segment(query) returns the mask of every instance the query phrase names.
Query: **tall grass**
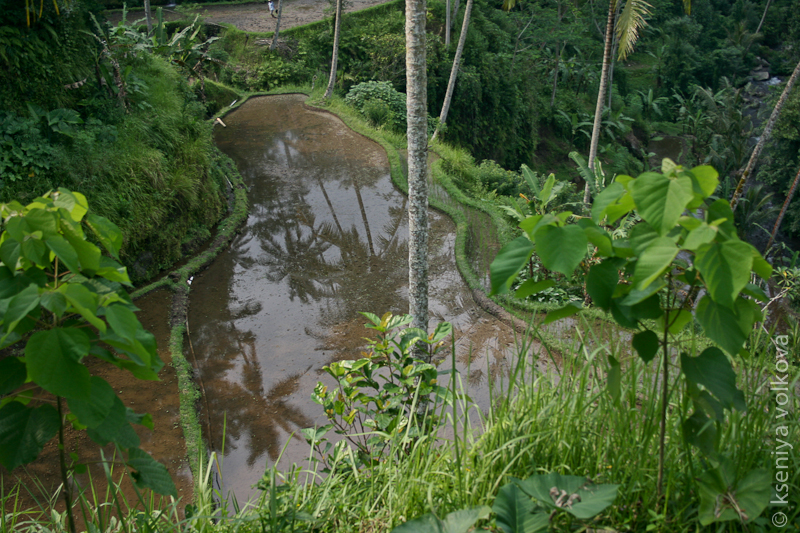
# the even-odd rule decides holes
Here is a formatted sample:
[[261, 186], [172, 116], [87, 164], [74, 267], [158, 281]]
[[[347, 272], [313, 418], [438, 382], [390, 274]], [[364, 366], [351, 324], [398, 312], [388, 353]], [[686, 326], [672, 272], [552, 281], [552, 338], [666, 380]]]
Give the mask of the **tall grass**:
[[[192, 527], [198, 531], [289, 531], [352, 532], [385, 531], [430, 511], [439, 516], [474, 505], [491, 505], [500, 487], [514, 478], [549, 472], [589, 477], [596, 483], [621, 484], [616, 502], [590, 523], [592, 528], [622, 531], [706, 532], [698, 523], [697, 476], [709, 467], [706, 460], [683, 440], [680, 422], [692, 408], [682, 384], [674, 382], [671, 388], [665, 481], [666, 509], [656, 513], [657, 503], [658, 363], [643, 364], [624, 344], [605, 341], [584, 324], [584, 330], [560, 356], [561, 365], [535, 365], [532, 336], [521, 339], [507, 376], [492, 388], [492, 404], [485, 413], [468, 399], [468, 390], [455, 373], [449, 383], [460, 399], [452, 406], [438, 408], [445, 423], [437, 433], [410, 440], [407, 433], [396, 435], [382, 461], [371, 468], [358, 469], [344, 461], [330, 465], [330, 473], [323, 473], [311, 454], [308, 465], [283, 472], [268, 468], [261, 485], [261, 498], [242, 506], [211, 488], [216, 457], [206, 463], [197, 479], [196, 502], [182, 519], [177, 502], [162, 502], [160, 507], [151, 500], [137, 509], [120, 501], [112, 491], [103, 499], [93, 492], [90, 507], [114, 506], [114, 515], [127, 517], [115, 526], [130, 532], [145, 523], [155, 531], [170, 531]], [[731, 459], [740, 477], [754, 468], [769, 468], [773, 461], [767, 445], [773, 433], [774, 399], [769, 392], [770, 369], [775, 362], [765, 334], [755, 334], [751, 342], [755, 354], [738, 365], [739, 385], [747, 397], [748, 411], [727, 413], [721, 426], [719, 453]], [[6, 529], [35, 529], [14, 506], [15, 489], [3, 494]], [[622, 363], [623, 371], [619, 396], [610, 394], [606, 385], [607, 357], [612, 355]], [[795, 454], [791, 464], [790, 493], [795, 510], [800, 491], [800, 455]], [[110, 531], [112, 523], [109, 513], [89, 512], [83, 516], [100, 531]], [[726, 523], [712, 531], [769, 531], [754, 524]], [[565, 515], [551, 523], [553, 531], [568, 531], [574, 526]], [[800, 442], [800, 430], [795, 420], [786, 442]], [[797, 395], [791, 395], [789, 410], [796, 415], [800, 402]], [[45, 516], [34, 523], [57, 528], [53, 518]], [[796, 388], [800, 374], [795, 366], [789, 382]], [[593, 336], [592, 344], [579, 340]]]

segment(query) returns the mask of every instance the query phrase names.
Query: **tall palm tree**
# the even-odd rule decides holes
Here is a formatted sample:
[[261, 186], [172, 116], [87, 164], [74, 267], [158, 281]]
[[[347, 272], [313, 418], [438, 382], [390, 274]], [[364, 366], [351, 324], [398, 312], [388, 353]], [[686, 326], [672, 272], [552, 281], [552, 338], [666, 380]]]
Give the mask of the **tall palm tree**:
[[324, 99], [328, 99], [332, 96], [333, 88], [335, 83], [338, 57], [339, 42], [342, 13], [342, 0], [336, 0], [336, 15], [334, 35], [333, 52], [329, 82], [326, 91], [324, 95]]
[[[644, 18], [649, 12], [650, 5], [643, 0], [627, 0], [622, 10], [618, 21], [616, 21], [616, 11], [620, 0], [610, 0], [607, 21], [602, 69], [592, 133], [588, 163], [589, 168], [593, 171], [598, 148], [603, 108], [607, 88], [609, 67], [611, 62], [611, 52], [614, 41], [614, 34], [615, 26], [618, 44], [619, 58], [624, 60], [631, 51], [638, 37], [638, 32], [646, 23]], [[588, 203], [590, 199], [590, 190], [588, 182], [585, 187], [584, 202]]]
[[270, 46], [270, 50], [274, 50], [277, 44], [279, 36], [280, 26], [282, 14], [282, 0], [278, 0], [278, 12], [276, 24], [276, 28], [274, 33], [272, 42]]
[[741, 173], [741, 177], [731, 199], [731, 207], [734, 209], [766, 142], [770, 136], [780, 114], [781, 109], [786, 101], [791, 90], [800, 73], [800, 61], [788, 81], [778, 101], [775, 106], [771, 115], [757, 144], [754, 149], [746, 167]]
[[426, 0], [406, 0], [406, 21], [405, 25], [406, 51], [407, 123], [408, 154], [409, 218], [409, 313], [414, 316], [413, 326], [427, 331], [428, 313], [428, 194], [427, 171], [427, 98], [426, 47], [426, 22], [427, 4]]
[[769, 240], [766, 246], [764, 253], [768, 253], [771, 246], [775, 239], [775, 237], [783, 219], [786, 211], [792, 199], [797, 188], [798, 182], [800, 179], [800, 171], [799, 169], [791, 186], [774, 226]]
[[465, 42], [473, 0], [468, 0], [466, 6], [461, 33], [456, 51], [443, 105], [438, 124], [431, 140], [436, 139], [441, 127], [445, 124], [451, 102], [458, 71], [460, 66], [460, 62]]

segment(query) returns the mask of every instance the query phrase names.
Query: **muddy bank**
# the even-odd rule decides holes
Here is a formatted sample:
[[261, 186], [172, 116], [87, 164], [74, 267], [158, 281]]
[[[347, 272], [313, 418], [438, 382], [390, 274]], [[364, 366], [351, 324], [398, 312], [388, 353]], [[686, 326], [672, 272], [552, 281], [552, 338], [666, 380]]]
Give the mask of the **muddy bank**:
[[[192, 19], [195, 15], [200, 15], [207, 23], [224, 24], [230, 24], [241, 30], [251, 32], [274, 32], [277, 19], [270, 16], [270, 12], [266, 2], [231, 5], [204, 6], [195, 4], [188, 14]], [[318, 21], [331, 16], [330, 10], [331, 3], [327, 0], [283, 0], [281, 26], [282, 30]], [[388, 2], [389, 0], [348, 0], [345, 14]], [[178, 20], [187, 16], [176, 9], [168, 7], [164, 9], [165, 20], [170, 21]], [[117, 24], [121, 19], [121, 12], [115, 11], [107, 14], [108, 20], [113, 24]], [[136, 10], [129, 13], [128, 21], [133, 21], [144, 16], [143, 11]], [[278, 7], [278, 0], [274, 7]]]

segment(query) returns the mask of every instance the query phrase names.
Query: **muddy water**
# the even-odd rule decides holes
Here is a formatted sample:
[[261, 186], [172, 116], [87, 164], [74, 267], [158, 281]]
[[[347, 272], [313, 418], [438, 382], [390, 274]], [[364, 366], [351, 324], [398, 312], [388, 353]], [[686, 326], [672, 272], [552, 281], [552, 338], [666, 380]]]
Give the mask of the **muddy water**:
[[[217, 145], [235, 161], [248, 186], [251, 213], [243, 230], [228, 250], [192, 282], [189, 317], [191, 345], [205, 393], [200, 420], [211, 422], [205, 433], [215, 451], [224, 451], [222, 470], [223, 492], [233, 491], [240, 501], [256, 494], [252, 488], [267, 467], [278, 461], [281, 468], [306, 461], [309, 451], [298, 430], [325, 422], [321, 409], [309, 399], [315, 384], [324, 378], [320, 367], [335, 360], [358, 357], [368, 332], [358, 311], [407, 313], [407, 237], [406, 198], [392, 186], [386, 154], [380, 146], [348, 129], [336, 116], [303, 107], [304, 96], [287, 95], [253, 99], [224, 119], [228, 127], [215, 129]], [[485, 406], [488, 401], [487, 375], [500, 374], [515, 340], [511, 330], [480, 310], [472, 300], [456, 268], [453, 255], [454, 227], [448, 218], [431, 211], [430, 263], [430, 295], [431, 325], [443, 319], [452, 322], [457, 332], [457, 360], [474, 399]]]

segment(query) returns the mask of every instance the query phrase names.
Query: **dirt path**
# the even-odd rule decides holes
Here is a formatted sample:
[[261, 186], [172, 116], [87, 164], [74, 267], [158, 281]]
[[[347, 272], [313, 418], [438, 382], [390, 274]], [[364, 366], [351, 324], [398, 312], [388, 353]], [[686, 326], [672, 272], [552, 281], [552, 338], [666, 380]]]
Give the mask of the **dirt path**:
[[[201, 6], [191, 12], [201, 15], [207, 22], [220, 24], [224, 23], [231, 24], [241, 30], [252, 32], [271, 32], [275, 30], [276, 18], [272, 18], [266, 3], [247, 3], [249, 4]], [[281, 26], [282, 30], [317, 21], [330, 16], [331, 4], [328, 0], [283, 0]], [[372, 6], [384, 3], [388, 0], [348, 0], [348, 6], [345, 13], [357, 11]], [[164, 8], [165, 20], [177, 20], [186, 16], [172, 8]], [[108, 20], [114, 25], [121, 20], [121, 12], [108, 13]], [[130, 22], [144, 15], [142, 11], [133, 11], [129, 15]], [[275, 0], [275, 7], [278, 8], [278, 0]]]

